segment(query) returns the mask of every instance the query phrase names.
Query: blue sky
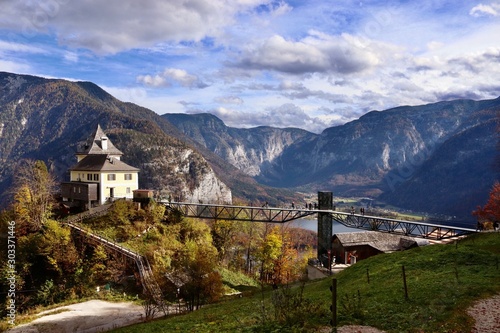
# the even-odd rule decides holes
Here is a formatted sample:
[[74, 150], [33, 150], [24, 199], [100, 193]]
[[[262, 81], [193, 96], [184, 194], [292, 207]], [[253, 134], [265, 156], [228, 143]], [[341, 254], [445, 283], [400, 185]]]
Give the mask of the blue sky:
[[297, 1], [229, 0], [0, 0], [0, 71], [37, 75], [45, 77], [94, 82], [121, 100], [145, 106], [160, 114], [211, 112], [233, 127], [250, 127], [264, 125], [302, 128], [315, 132], [356, 119], [370, 110], [382, 110], [401, 105], [417, 105], [458, 98], [485, 99], [498, 97], [500, 93], [500, 1], [449, 1], [441, 0], [419, 1], [335, 1], [319, 0]]

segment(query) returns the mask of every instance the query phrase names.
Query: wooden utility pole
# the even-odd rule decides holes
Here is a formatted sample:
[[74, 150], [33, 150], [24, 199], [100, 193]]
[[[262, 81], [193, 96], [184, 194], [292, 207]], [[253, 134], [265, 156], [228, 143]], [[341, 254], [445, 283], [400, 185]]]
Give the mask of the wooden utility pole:
[[332, 318], [330, 322], [331, 326], [334, 327], [335, 331], [336, 331], [337, 321], [337, 282], [336, 278], [332, 278], [332, 284], [330, 288], [332, 295], [332, 303], [330, 307], [330, 309], [332, 313]]
[[402, 271], [404, 287], [405, 295], [405, 299], [408, 299], [408, 292], [406, 279], [405, 268], [403, 264], [402, 269]]

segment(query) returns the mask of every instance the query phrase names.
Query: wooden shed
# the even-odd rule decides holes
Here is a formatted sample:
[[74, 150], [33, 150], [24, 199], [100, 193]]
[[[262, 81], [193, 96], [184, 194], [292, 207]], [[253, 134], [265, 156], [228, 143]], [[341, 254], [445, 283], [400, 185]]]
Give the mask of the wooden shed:
[[133, 191], [133, 201], [140, 204], [140, 206], [146, 206], [153, 200], [154, 196], [154, 190], [146, 189], [138, 189]]
[[403, 250], [424, 244], [418, 241], [413, 238], [394, 234], [371, 231], [362, 232], [340, 233], [332, 235], [332, 255], [335, 256], [335, 262], [345, 264], [353, 264], [360, 260], [382, 253], [386, 253]]

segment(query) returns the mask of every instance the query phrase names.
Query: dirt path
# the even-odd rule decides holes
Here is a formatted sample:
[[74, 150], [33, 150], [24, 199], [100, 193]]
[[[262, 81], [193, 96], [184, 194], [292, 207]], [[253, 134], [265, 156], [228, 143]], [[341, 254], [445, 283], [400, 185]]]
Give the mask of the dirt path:
[[[133, 324], [142, 321], [144, 312], [143, 307], [132, 303], [115, 303], [98, 300], [92, 300], [86, 302], [70, 305], [40, 313], [43, 316], [29, 323], [15, 327], [7, 331], [9, 333], [51, 333], [58, 332], [62, 333], [69, 332], [89, 333], [104, 332], [116, 328]], [[59, 313], [52, 314], [54, 311]]]
[[473, 328], [472, 333], [496, 333], [500, 332], [500, 295], [493, 296], [495, 297], [482, 300], [476, 303], [472, 307], [467, 310], [468, 314], [476, 320], [475, 324]]

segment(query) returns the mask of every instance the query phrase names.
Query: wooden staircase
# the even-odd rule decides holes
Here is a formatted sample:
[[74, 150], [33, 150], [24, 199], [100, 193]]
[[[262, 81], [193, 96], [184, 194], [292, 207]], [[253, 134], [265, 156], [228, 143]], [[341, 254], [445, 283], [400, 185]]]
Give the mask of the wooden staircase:
[[155, 278], [149, 262], [146, 257], [136, 252], [126, 248], [109, 239], [102, 236], [98, 235], [82, 226], [79, 222], [87, 218], [105, 215], [108, 207], [105, 209], [101, 209], [97, 211], [91, 211], [76, 215], [70, 217], [64, 221], [73, 231], [82, 236], [85, 236], [83, 238], [103, 246], [106, 250], [120, 254], [134, 261], [137, 267], [140, 279], [145, 295], [152, 298], [159, 309], [167, 316], [167, 309], [162, 292]]

